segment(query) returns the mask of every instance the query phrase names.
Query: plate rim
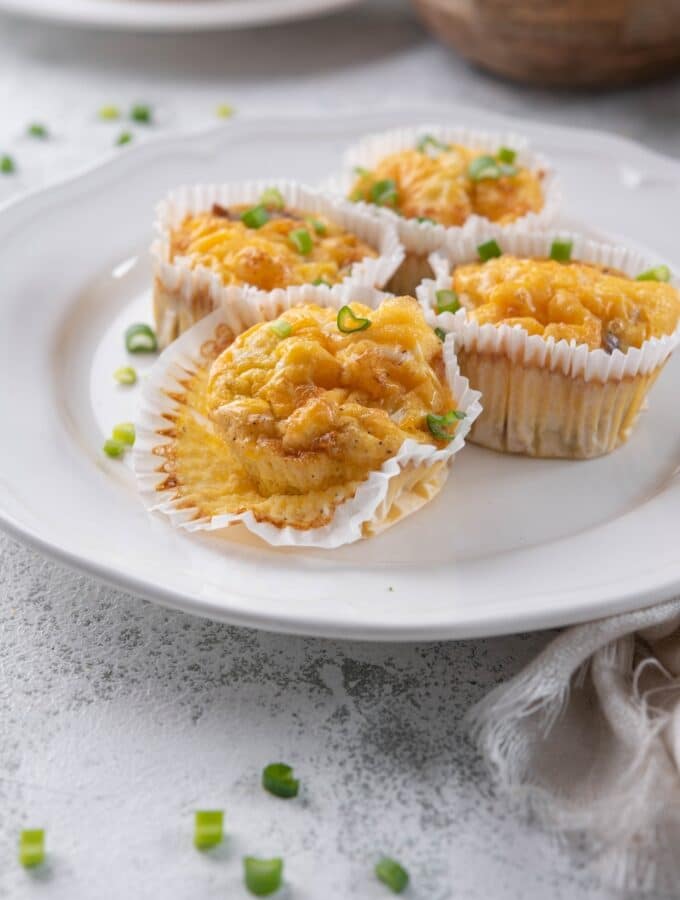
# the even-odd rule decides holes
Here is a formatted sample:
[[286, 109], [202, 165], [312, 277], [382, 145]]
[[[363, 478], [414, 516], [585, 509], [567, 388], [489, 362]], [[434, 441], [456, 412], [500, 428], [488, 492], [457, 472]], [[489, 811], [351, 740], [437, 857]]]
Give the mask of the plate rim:
[[132, 0], [76, 0], [75, 7], [52, 0], [0, 0], [0, 11], [19, 18], [54, 24], [95, 29], [132, 30], [161, 33], [183, 32], [194, 33], [216, 28], [235, 29], [273, 25], [308, 18], [321, 17], [359, 4], [364, 0], [323, 0], [324, 6], [319, 10], [319, 0], [243, 0], [148, 0], [139, 3]]
[[[611, 610], [613, 586], [598, 598], [568, 614], [556, 603], [557, 609], [511, 611], [491, 617], [467, 615], [448, 625], [374, 622], [365, 620], [355, 623], [307, 615], [303, 618], [254, 610], [249, 605], [255, 596], [228, 587], [229, 607], [218, 606], [211, 599], [186, 595], [116, 568], [68, 547], [68, 541], [45, 537], [17, 520], [0, 505], [0, 527], [14, 538], [28, 544], [61, 563], [85, 572], [97, 579], [167, 607], [241, 626], [292, 634], [370, 641], [405, 641], [477, 637], [548, 628], [640, 608], [669, 598], [680, 589], [680, 569], [656, 578], [652, 584], [616, 590], [616, 610]], [[27, 192], [0, 205], [0, 218], [30, 216], [31, 209], [58, 205], [61, 193], [91, 178], [118, 170], [122, 176], [130, 163], [138, 166], [164, 149], [171, 153], [199, 144], [201, 152], [215, 153], [223, 141], [230, 142], [230, 131], [236, 129], [240, 135], [277, 122], [290, 125], [290, 113], [280, 110], [275, 114], [253, 114], [199, 131], [171, 136], [159, 136], [119, 153], [110, 152], [105, 158], [89, 164], [47, 186]], [[580, 136], [645, 157], [654, 159], [677, 178], [680, 171], [680, 163], [623, 136], [592, 130], [566, 128], [486, 113], [485, 118], [512, 126], [516, 130], [539, 130], [541, 134]], [[420, 107], [418, 115], [423, 123], [432, 118], [467, 115], [465, 107], [458, 105], [429, 105]], [[337, 126], [345, 119], [356, 121], [358, 113], [347, 111], [326, 113], [323, 118]], [[295, 113], [299, 126], [319, 122], [319, 112], [308, 110]], [[479, 119], [479, 110], [468, 113]], [[393, 112], [403, 112], [403, 108], [394, 106]], [[370, 117], [371, 110], [358, 114]], [[205, 147], [216, 140], [219, 146]], [[412, 117], [414, 110], [404, 114]]]

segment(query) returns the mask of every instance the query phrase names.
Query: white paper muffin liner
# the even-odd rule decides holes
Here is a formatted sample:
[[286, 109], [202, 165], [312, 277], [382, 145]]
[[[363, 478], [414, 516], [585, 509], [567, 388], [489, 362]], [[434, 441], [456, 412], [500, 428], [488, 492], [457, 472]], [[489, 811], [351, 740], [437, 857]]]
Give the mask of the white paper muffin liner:
[[377, 250], [378, 257], [368, 257], [354, 264], [349, 275], [341, 282], [382, 288], [402, 263], [404, 252], [393, 224], [385, 220], [380, 220], [350, 203], [332, 199], [312, 189], [288, 180], [238, 182], [215, 185], [184, 186], [173, 191], [158, 205], [155, 226], [157, 237], [151, 247], [154, 274], [166, 296], [179, 297], [179, 310], [176, 302], [160, 302], [161, 310], [157, 317], [157, 327], [162, 347], [174, 337], [183, 306], [190, 325], [199, 318], [192, 309], [192, 303], [204, 314], [224, 303], [226, 287], [218, 274], [203, 266], [192, 266], [187, 256], [171, 258], [170, 231], [181, 224], [185, 216], [210, 211], [214, 203], [226, 207], [257, 203], [264, 190], [274, 187], [280, 191], [288, 208], [312, 215], [323, 215], [345, 230], [354, 234]]
[[[451, 277], [456, 265], [478, 261], [477, 246], [494, 238], [504, 252], [520, 257], [548, 257], [554, 238], [573, 241], [571, 259], [615, 268], [631, 278], [665, 261], [647, 250], [594, 240], [577, 233], [556, 229], [533, 231], [527, 229], [510, 232], [478, 223], [475, 227], [448, 244], [445, 250], [433, 253], [428, 259], [436, 278], [423, 281], [416, 293], [429, 323], [455, 335], [456, 347], [485, 354], [505, 355], [514, 363], [559, 372], [573, 378], [604, 382], [647, 374], [663, 365], [680, 341], [680, 327], [669, 335], [649, 339], [639, 348], [630, 348], [626, 352], [616, 349], [610, 354], [602, 349], [591, 350], [587, 345], [538, 335], [531, 335], [519, 326], [480, 324], [468, 318], [464, 306], [455, 313], [436, 313], [436, 290], [451, 288]], [[678, 279], [674, 276], [671, 283], [680, 288]]]
[[[463, 126], [451, 126], [440, 124], [430, 124], [392, 130], [367, 136], [347, 150], [344, 158], [342, 173], [328, 181], [327, 188], [332, 193], [346, 199], [356, 178], [355, 167], [373, 168], [381, 159], [390, 154], [415, 147], [419, 139], [428, 134], [443, 142], [464, 145], [495, 155], [500, 147], [507, 146], [516, 151], [518, 165], [544, 173], [542, 183], [544, 206], [539, 212], [531, 212], [506, 225], [497, 226], [507, 233], [517, 228], [536, 228], [551, 225], [560, 211], [562, 196], [558, 177], [546, 158], [531, 150], [526, 138], [511, 132], [488, 133]], [[393, 222], [408, 254], [423, 256], [434, 251], [461, 233], [483, 224], [488, 227], [491, 223], [477, 214], [470, 216], [462, 226], [445, 226], [401, 217], [389, 209], [361, 202], [354, 204], [380, 218]]]
[[174, 526], [189, 532], [221, 530], [239, 522], [267, 543], [278, 546], [333, 548], [359, 540], [366, 530], [377, 534], [386, 524], [381, 520], [388, 504], [394, 502], [390, 490], [397, 478], [407, 476], [417, 467], [431, 471], [429, 485], [423, 477], [423, 495], [420, 499], [406, 489], [402, 507], [390, 516], [392, 522], [413, 511], [436, 494], [446, 478], [446, 468], [456, 453], [463, 448], [466, 436], [481, 411], [480, 396], [460, 373], [455, 355], [453, 337], [449, 336], [443, 345], [446, 376], [457, 406], [466, 416], [459, 421], [454, 439], [443, 449], [407, 439], [397, 454], [368, 476], [353, 496], [338, 507], [331, 522], [320, 528], [304, 530], [257, 521], [251, 512], [197, 518], [197, 509], [180, 508], [171, 491], [160, 492], [155, 488], [163, 481], [162, 459], [153, 449], [173, 439], [158, 433], [169, 426], [166, 417], [181, 406], [176, 397], [184, 391], [180, 381], [202, 364], [201, 347], [212, 339], [218, 326], [226, 325], [236, 336], [258, 322], [274, 320], [290, 307], [306, 303], [337, 309], [352, 301], [375, 308], [386, 295], [363, 286], [343, 285], [332, 288], [306, 286], [270, 292], [250, 291], [232, 287], [221, 307], [187, 331], [163, 352], [143, 385], [136, 429], [137, 436], [133, 453], [133, 462], [141, 496], [148, 510], [165, 514]]

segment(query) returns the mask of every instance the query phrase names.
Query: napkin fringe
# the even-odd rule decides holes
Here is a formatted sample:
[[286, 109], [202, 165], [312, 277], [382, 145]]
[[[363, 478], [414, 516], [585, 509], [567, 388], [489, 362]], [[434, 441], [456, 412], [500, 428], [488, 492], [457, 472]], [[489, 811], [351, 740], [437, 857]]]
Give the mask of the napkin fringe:
[[[639, 629], [678, 615], [678, 600], [657, 609], [626, 615], [564, 631], [524, 670], [507, 683], [498, 686], [468, 713], [467, 723], [499, 793], [507, 797], [519, 813], [540, 823], [561, 846], [577, 847], [591, 860], [604, 884], [637, 897], [651, 891], [674, 890], [680, 877], [677, 843], [680, 832], [680, 793], [677, 767], [663, 737], [673, 716], [657, 703], [665, 691], [670, 690], [677, 681], [633, 633]], [[561, 782], [555, 773], [537, 763], [560, 759], [559, 736], [551, 746], [553, 731], [568, 709], [575, 690], [586, 690], [597, 705], [598, 716], [617, 755], [616, 770], [595, 778], [593, 791], [575, 801], [568, 778]], [[641, 685], [641, 674], [651, 666], [667, 681], [644, 692]]]

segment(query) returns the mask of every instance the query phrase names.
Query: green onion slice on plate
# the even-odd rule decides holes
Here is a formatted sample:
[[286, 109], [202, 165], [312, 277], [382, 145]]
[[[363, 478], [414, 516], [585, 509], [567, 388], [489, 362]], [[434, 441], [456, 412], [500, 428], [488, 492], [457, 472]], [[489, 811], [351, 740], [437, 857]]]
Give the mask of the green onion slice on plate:
[[114, 426], [112, 430], [112, 436], [113, 440], [127, 446], [133, 446], [136, 438], [136, 433], [134, 424], [129, 422], [124, 422]]
[[266, 896], [276, 892], [282, 886], [283, 862], [282, 858], [262, 859], [249, 856], [244, 858], [244, 879], [246, 887], [255, 896]]
[[272, 763], [265, 767], [262, 774], [262, 785], [268, 792], [278, 797], [285, 798], [292, 798], [297, 796], [299, 788], [299, 780], [294, 778], [292, 767], [284, 763]]
[[150, 326], [144, 323], [135, 323], [127, 328], [125, 332], [125, 344], [127, 351], [131, 353], [154, 352], [158, 349], [156, 334]]
[[340, 331], [347, 334], [366, 330], [371, 324], [371, 319], [356, 316], [348, 305], [344, 305], [338, 312], [337, 317], [337, 326]]
[[132, 385], [136, 383], [137, 379], [137, 374], [135, 369], [130, 366], [122, 366], [114, 371], [113, 376], [116, 382], [123, 385]]

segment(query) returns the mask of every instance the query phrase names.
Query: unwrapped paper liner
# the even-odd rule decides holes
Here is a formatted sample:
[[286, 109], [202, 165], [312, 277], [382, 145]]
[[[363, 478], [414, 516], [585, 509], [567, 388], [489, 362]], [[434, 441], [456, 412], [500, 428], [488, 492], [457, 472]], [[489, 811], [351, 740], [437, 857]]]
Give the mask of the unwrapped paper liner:
[[[632, 278], [664, 261], [646, 249], [600, 242], [576, 233], [554, 229], [537, 231], [517, 230], [511, 233], [479, 224], [468, 233], [449, 243], [445, 253], [441, 251], [433, 253], [428, 259], [436, 278], [426, 280], [417, 288], [417, 296], [429, 323], [455, 335], [456, 349], [487, 355], [504, 356], [516, 364], [561, 373], [568, 377], [603, 383], [650, 373], [663, 365], [680, 340], [680, 325], [672, 334], [648, 339], [638, 348], [633, 347], [624, 352], [616, 348], [611, 354], [602, 349], [590, 349], [586, 344], [529, 334], [522, 326], [488, 323], [481, 325], [468, 317], [464, 306], [455, 313], [436, 313], [436, 291], [451, 288], [453, 270], [457, 265], [479, 261], [478, 245], [495, 238], [503, 252], [520, 257], [549, 258], [552, 243], [556, 238], [572, 242], [571, 260], [593, 263], [615, 269]], [[675, 276], [671, 282], [676, 288], [680, 284]]]
[[[353, 265], [350, 274], [342, 283], [382, 288], [402, 263], [404, 252], [393, 224], [375, 217], [349, 203], [332, 199], [307, 187], [288, 180], [250, 181], [211, 185], [184, 186], [173, 191], [158, 205], [155, 226], [157, 237], [152, 246], [152, 257], [155, 276], [166, 291], [180, 296], [188, 306], [193, 297], [208, 297], [214, 310], [224, 303], [227, 289], [219, 274], [204, 266], [192, 266], [187, 256], [171, 258], [170, 231], [180, 226], [186, 216], [210, 211], [214, 203], [224, 207], [256, 204], [265, 190], [275, 188], [282, 194], [287, 208], [306, 214], [324, 216], [343, 229], [354, 234], [377, 251], [378, 257], [367, 257]], [[158, 322], [158, 328], [163, 346], [167, 341], [162, 338], [165, 333], [172, 335], [174, 322]], [[166, 314], [172, 319], [173, 311], [169, 309]]]
[[[187, 331], [164, 351], [145, 380], [142, 390], [133, 463], [143, 501], [149, 510], [162, 512], [170, 518], [172, 524], [189, 532], [222, 529], [239, 522], [270, 545], [333, 548], [361, 539], [363, 525], [378, 516], [387, 498], [390, 482], [408, 466], [432, 466], [432, 484], [424, 503], [436, 493], [444, 480], [442, 469], [464, 445], [466, 435], [481, 411], [480, 396], [460, 373], [455, 356], [453, 338], [449, 337], [443, 345], [446, 376], [457, 406], [466, 416], [458, 422], [454, 439], [444, 449], [407, 439], [397, 454], [368, 476], [353, 496], [338, 507], [331, 522], [321, 528], [304, 530], [258, 522], [251, 512], [221, 515], [210, 518], [196, 518], [196, 509], [178, 508], [172, 491], [158, 492], [155, 487], [162, 479], [162, 457], [154, 453], [154, 448], [172, 439], [158, 433], [169, 426], [167, 417], [181, 405], [167, 393], [181, 394], [184, 390], [181, 382], [201, 365], [201, 347], [212, 339], [218, 326], [224, 324], [237, 336], [258, 322], [274, 320], [288, 308], [306, 303], [337, 309], [353, 301], [375, 308], [386, 295], [366, 287], [342, 285], [333, 288], [306, 286], [268, 292], [254, 292], [230, 287], [224, 305]], [[404, 515], [418, 507], [412, 496], [405, 498]]]
[[[439, 123], [391, 130], [367, 136], [347, 150], [344, 158], [342, 173], [328, 182], [327, 187], [330, 192], [344, 198], [348, 196], [357, 177], [355, 171], [357, 167], [371, 169], [386, 156], [407, 149], [414, 149], [422, 136], [429, 135], [442, 142], [474, 148], [495, 156], [500, 147], [510, 147], [517, 152], [516, 162], [518, 166], [544, 173], [541, 181], [544, 200], [543, 208], [537, 212], [530, 212], [511, 223], [499, 227], [503, 233], [511, 232], [518, 227], [531, 229], [551, 225], [560, 211], [562, 197], [559, 179], [550, 164], [543, 156], [532, 151], [526, 138], [513, 133], [489, 133], [462, 126], [448, 126]], [[482, 225], [490, 226], [489, 220], [476, 214], [471, 215], [461, 226], [448, 226], [401, 217], [386, 207], [379, 207], [359, 201], [354, 205], [396, 225], [399, 237], [408, 253], [421, 256], [431, 253], [460, 234]]]

